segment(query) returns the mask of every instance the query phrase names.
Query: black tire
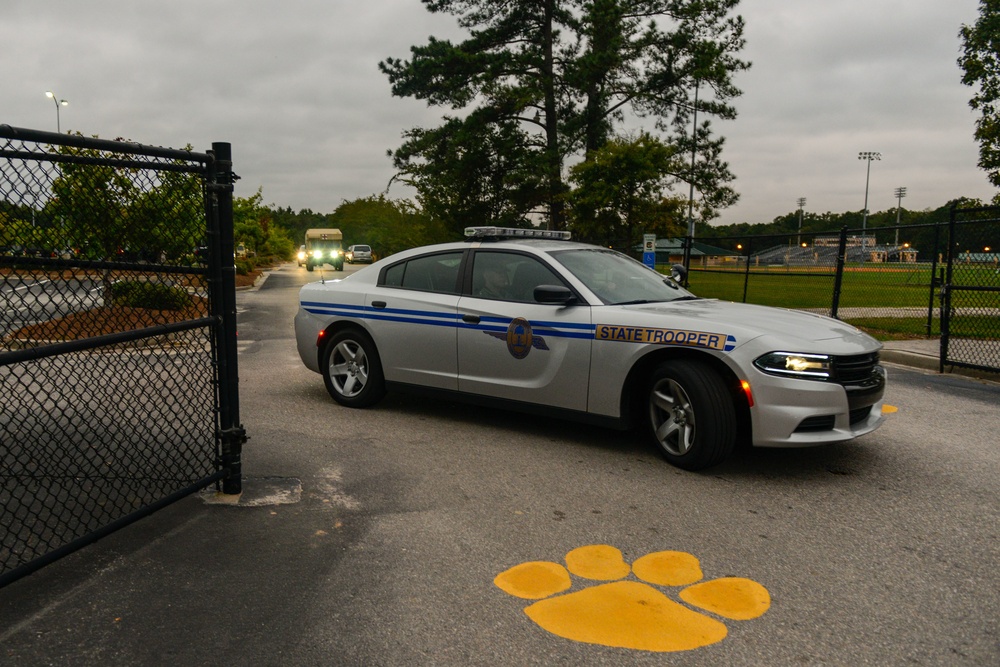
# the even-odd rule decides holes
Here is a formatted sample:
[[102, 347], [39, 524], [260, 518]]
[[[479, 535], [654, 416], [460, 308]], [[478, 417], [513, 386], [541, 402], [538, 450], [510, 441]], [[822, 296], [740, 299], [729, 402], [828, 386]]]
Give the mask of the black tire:
[[306, 265], [307, 271], [312, 272], [314, 269], [314, 267], [312, 263], [311, 262], [307, 262]]
[[342, 331], [333, 336], [323, 349], [320, 364], [326, 387], [332, 398], [340, 404], [350, 407], [361, 408], [370, 406], [378, 402], [385, 395], [385, 384], [380, 360], [375, 345], [368, 335], [359, 330], [352, 329]]
[[653, 370], [645, 393], [648, 404], [648, 425], [653, 441], [662, 455], [673, 465], [691, 471], [703, 469], [720, 463], [732, 453], [736, 442], [737, 422], [736, 410], [730, 391], [720, 375], [709, 366], [701, 362], [689, 360], [677, 360], [662, 363]]

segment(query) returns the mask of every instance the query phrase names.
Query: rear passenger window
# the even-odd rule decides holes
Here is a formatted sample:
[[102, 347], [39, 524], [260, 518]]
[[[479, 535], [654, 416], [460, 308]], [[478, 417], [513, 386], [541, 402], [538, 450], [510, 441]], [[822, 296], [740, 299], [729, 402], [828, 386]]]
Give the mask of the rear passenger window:
[[398, 287], [402, 286], [402, 281], [406, 263], [402, 263], [390, 267], [385, 271], [383, 279], [383, 286]]
[[462, 257], [462, 252], [453, 252], [418, 257], [389, 267], [383, 275], [383, 286], [441, 293], [458, 294], [458, 273]]

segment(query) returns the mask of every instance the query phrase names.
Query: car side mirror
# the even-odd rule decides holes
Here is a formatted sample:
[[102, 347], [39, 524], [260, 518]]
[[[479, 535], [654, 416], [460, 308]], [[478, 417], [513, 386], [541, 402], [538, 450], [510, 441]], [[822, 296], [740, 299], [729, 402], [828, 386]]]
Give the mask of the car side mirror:
[[675, 282], [679, 284], [684, 284], [686, 281], [688, 271], [683, 264], [674, 264], [671, 268], [670, 278]]
[[568, 288], [561, 285], [540, 285], [535, 287], [533, 295], [536, 302], [544, 304], [552, 304], [569, 305], [576, 302], [576, 295]]

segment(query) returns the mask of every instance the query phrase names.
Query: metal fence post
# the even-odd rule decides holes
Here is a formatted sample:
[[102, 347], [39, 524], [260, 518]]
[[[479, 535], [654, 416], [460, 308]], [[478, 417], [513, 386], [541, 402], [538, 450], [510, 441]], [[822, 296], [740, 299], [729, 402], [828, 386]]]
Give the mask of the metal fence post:
[[953, 263], [956, 244], [956, 213], [957, 203], [952, 203], [950, 208], [947, 238], [947, 251], [945, 257], [945, 275], [941, 287], [941, 298], [940, 313], [941, 331], [939, 351], [939, 372], [943, 374], [945, 361], [948, 357], [950, 335], [951, 303], [951, 286], [953, 279]]
[[232, 169], [231, 144], [217, 141], [211, 146], [215, 157], [218, 226], [217, 253], [213, 260], [220, 262], [217, 274], [220, 278], [219, 292], [221, 311], [221, 332], [218, 349], [219, 367], [219, 411], [222, 458], [222, 466], [230, 472], [223, 480], [223, 493], [228, 494], [238, 494], [242, 492], [241, 461], [242, 444], [246, 441], [245, 430], [240, 422], [238, 385], [236, 304], [235, 297], [235, 255], [232, 186], [235, 179]]
[[693, 236], [689, 235], [684, 238], [684, 247], [683, 264], [685, 268], [685, 274], [683, 282], [685, 288], [689, 287], [690, 264], [693, 245]]
[[831, 317], [837, 318], [842, 285], [843, 276], [846, 259], [847, 233], [847, 227], [843, 226], [840, 231], [833, 297], [833, 301], [831, 309]]
[[929, 292], [927, 321], [925, 326], [926, 330], [926, 336], [931, 337], [933, 329], [933, 318], [934, 302], [936, 295], [936, 288], [938, 284], [936, 276], [938, 272], [938, 259], [940, 248], [940, 230], [943, 223], [939, 223], [934, 226], [934, 245], [933, 249]]
[[753, 254], [753, 238], [751, 237], [748, 242], [746, 251], [745, 260], [744, 282], [743, 289], [743, 303], [747, 303], [749, 277], [750, 273], [750, 259]]

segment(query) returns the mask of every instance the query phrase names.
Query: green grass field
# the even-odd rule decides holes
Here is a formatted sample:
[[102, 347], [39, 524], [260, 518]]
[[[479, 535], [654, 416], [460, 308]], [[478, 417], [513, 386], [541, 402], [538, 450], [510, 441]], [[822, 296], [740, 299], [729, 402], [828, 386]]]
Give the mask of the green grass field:
[[[929, 264], [903, 268], [867, 265], [846, 268], [842, 282], [838, 316], [882, 339], [901, 338], [940, 334], [940, 322], [935, 314], [928, 329], [927, 309], [941, 306], [937, 288], [931, 289], [931, 269]], [[744, 288], [747, 303], [797, 309], [831, 309], [836, 276], [827, 268], [820, 270], [786, 270], [751, 271], [748, 278], [743, 270], [723, 271], [692, 269], [688, 277], [691, 291], [700, 296], [739, 302], [744, 301]], [[954, 290], [952, 294], [952, 307], [974, 309], [986, 314], [966, 314], [952, 319], [952, 336], [994, 338], [1000, 336], [1000, 317], [995, 309], [1000, 309], [1000, 292]], [[1000, 274], [992, 267], [958, 266], [953, 269], [953, 283], [986, 287], [1000, 287]], [[846, 309], [874, 309], [862, 317]]]

